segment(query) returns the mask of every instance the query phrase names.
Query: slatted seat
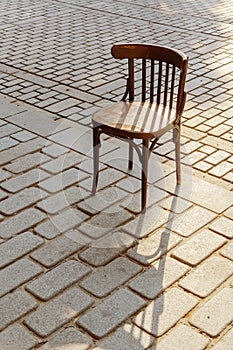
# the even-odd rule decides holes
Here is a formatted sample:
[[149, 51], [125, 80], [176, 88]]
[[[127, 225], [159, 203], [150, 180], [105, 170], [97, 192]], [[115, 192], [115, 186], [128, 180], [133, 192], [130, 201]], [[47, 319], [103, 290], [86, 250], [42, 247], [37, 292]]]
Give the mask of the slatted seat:
[[[173, 139], [175, 143], [176, 157], [176, 165], [177, 183], [179, 184], [181, 180], [180, 169], [180, 130], [181, 118], [185, 104], [186, 94], [184, 90], [187, 71], [188, 59], [182, 52], [170, 48], [147, 44], [117, 44], [112, 47], [112, 55], [117, 59], [127, 59], [129, 73], [126, 86], [126, 90], [121, 102], [112, 104], [98, 111], [92, 118], [93, 126], [93, 146], [94, 172], [92, 193], [95, 194], [98, 182], [99, 162], [100, 134], [104, 133], [111, 136], [119, 137], [129, 143], [129, 169], [133, 168], [133, 149], [136, 149], [142, 164], [142, 190], [141, 209], [144, 210], [146, 205], [147, 176], [148, 172], [148, 161], [150, 152], [152, 152], [160, 136], [173, 128]], [[141, 80], [139, 86], [141, 93], [141, 100], [136, 96], [138, 88], [136, 86], [139, 82], [135, 79], [138, 60], [141, 61]], [[141, 148], [132, 141], [135, 139], [142, 139], [142, 144]]]

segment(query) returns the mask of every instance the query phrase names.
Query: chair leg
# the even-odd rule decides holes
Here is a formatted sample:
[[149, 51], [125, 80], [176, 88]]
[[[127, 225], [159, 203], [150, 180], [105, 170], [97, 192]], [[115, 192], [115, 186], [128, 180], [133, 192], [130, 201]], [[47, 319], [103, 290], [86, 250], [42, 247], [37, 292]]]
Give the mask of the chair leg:
[[147, 186], [148, 168], [149, 149], [149, 140], [147, 139], [143, 139], [142, 154], [142, 180], [141, 178], [142, 184], [141, 203], [141, 210], [144, 211], [146, 207], [147, 193]]
[[180, 183], [181, 185], [181, 170], [180, 153], [180, 129], [173, 129], [173, 135], [175, 144], [175, 148], [176, 164], [176, 176], [178, 186]]
[[129, 146], [129, 153], [128, 168], [130, 170], [132, 170], [133, 166], [133, 147], [131, 142], [132, 142], [134, 141], [130, 139]]
[[100, 139], [100, 132], [98, 127], [94, 127], [93, 130], [93, 181], [92, 190], [92, 194], [93, 196], [96, 192], [97, 184], [98, 184], [99, 170], [99, 157]]

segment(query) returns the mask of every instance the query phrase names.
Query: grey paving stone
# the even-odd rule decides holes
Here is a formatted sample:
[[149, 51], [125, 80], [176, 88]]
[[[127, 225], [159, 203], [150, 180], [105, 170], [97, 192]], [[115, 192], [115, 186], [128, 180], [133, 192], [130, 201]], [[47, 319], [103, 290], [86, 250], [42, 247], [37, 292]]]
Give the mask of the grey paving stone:
[[0, 348], [6, 350], [14, 350], [18, 349], [23, 350], [29, 350], [33, 348], [38, 342], [37, 338], [32, 335], [28, 330], [21, 325], [17, 324], [15, 324], [10, 326], [4, 330], [0, 333]]
[[40, 347], [38, 348], [41, 350], [45, 350], [60, 349], [70, 347], [74, 350], [87, 350], [93, 343], [90, 337], [86, 335], [77, 329], [73, 327], [68, 327], [60, 332], [60, 333], [51, 338], [48, 342]]
[[6, 198], [8, 197], [8, 193], [0, 189], [0, 199], [1, 201]]
[[13, 135], [14, 139], [18, 140], [19, 141], [24, 142], [32, 139], [36, 137], [37, 137], [37, 135], [28, 131], [24, 130], [21, 130], [23, 131], [20, 131]]
[[232, 238], [233, 236], [233, 220], [232, 220], [228, 218], [222, 217], [212, 223], [209, 227], [212, 230], [216, 232], [225, 236], [225, 237]]
[[70, 286], [75, 283], [84, 276], [91, 271], [88, 267], [81, 263], [75, 260], [70, 260], [63, 263], [48, 272], [27, 285], [26, 289], [33, 294], [43, 300], [47, 300], [53, 297], [59, 293], [66, 288]]
[[[69, 128], [65, 130], [58, 132], [55, 134], [49, 137], [50, 140], [63, 146], [73, 149], [78, 148], [77, 151], [80, 150], [81, 153], [87, 154], [90, 150], [92, 146], [91, 139], [89, 144], [88, 144], [84, 141], [89, 141], [88, 137], [87, 139], [88, 134], [90, 139], [91, 135], [90, 130], [86, 127], [79, 125], [75, 127]], [[81, 141], [86, 143], [86, 145], [79, 144], [81, 143]], [[83, 150], [83, 145], [85, 148], [86, 152], [82, 152]]]
[[81, 181], [88, 176], [88, 175], [83, 172], [79, 171], [78, 169], [72, 168], [53, 176], [48, 179], [45, 180], [40, 182], [39, 186], [49, 192], [54, 193], [59, 191], [71, 185], [76, 184], [77, 184]]
[[60, 234], [73, 228], [79, 224], [83, 221], [88, 217], [87, 215], [75, 209], [70, 208], [64, 211], [63, 212], [50, 217], [51, 218], [47, 220], [36, 226], [35, 231], [40, 235], [48, 239], [52, 239]]
[[230, 241], [220, 252], [223, 256], [231, 260], [233, 260], [233, 241]]
[[41, 201], [37, 205], [37, 207], [50, 214], [55, 214], [62, 210], [63, 209], [76, 203], [84, 199], [85, 195], [87, 192], [82, 189], [81, 191], [79, 187], [72, 186], [65, 190], [56, 194], [52, 195], [46, 199]]
[[72, 288], [57, 297], [46, 303], [41, 305], [38, 309], [25, 319], [25, 324], [37, 334], [42, 337], [46, 337], [47, 336], [71, 320], [80, 313], [92, 305], [93, 301], [88, 295], [77, 288]]
[[16, 174], [29, 170], [46, 162], [50, 160], [50, 157], [47, 156], [39, 152], [35, 152], [37, 153], [29, 154], [28, 154], [7, 165], [5, 168], [10, 171]]
[[83, 156], [79, 154], [76, 152], [69, 152], [62, 155], [57, 158], [50, 161], [45, 164], [42, 165], [41, 168], [53, 174], [56, 174], [61, 172], [76, 165], [83, 160]]
[[115, 332], [111, 334], [98, 344], [99, 345], [92, 350], [99, 350], [108, 349], [115, 350], [119, 349], [130, 350], [139, 350], [146, 349], [153, 343], [154, 338], [134, 325], [129, 324], [125, 324], [125, 325], [121, 327]]
[[30, 228], [47, 217], [46, 216], [45, 214], [38, 210], [33, 208], [29, 208], [16, 215], [9, 218], [0, 223], [0, 237], [3, 238], [10, 238], [17, 234]]
[[61, 84], [53, 89], [56, 91], [60, 91], [58, 92], [64, 93], [77, 99], [80, 100], [87, 102], [93, 103], [99, 100], [99, 97], [96, 96], [86, 92], [82, 91], [78, 89], [71, 88], [67, 89], [67, 86]]
[[69, 108], [78, 104], [78, 101], [76, 99], [72, 98], [68, 98], [64, 100], [51, 105], [48, 107], [46, 108], [51, 112], [52, 112], [56, 113]]
[[14, 125], [10, 124], [6, 124], [0, 127], [0, 138], [2, 138], [8, 136], [17, 132], [21, 130], [20, 128]]
[[202, 208], [198, 206], [194, 206], [173, 220], [172, 229], [179, 234], [186, 237], [189, 236], [215, 218], [215, 214], [206, 209]]
[[172, 252], [172, 256], [190, 265], [195, 266], [205, 259], [224, 244], [227, 240], [220, 236], [214, 233], [209, 230], [204, 230], [196, 235], [191, 237], [190, 239], [185, 241], [185, 243], [178, 247]]
[[85, 314], [80, 317], [77, 323], [91, 334], [98, 338], [100, 338], [106, 335], [116, 327], [122, 323], [125, 319], [129, 317], [141, 308], [145, 303], [143, 299], [139, 297], [135, 294], [125, 289], [121, 289], [116, 292], [92, 309]]
[[19, 290], [16, 291], [0, 299], [0, 328], [1, 330], [24, 315], [36, 308], [38, 304], [37, 303], [32, 297], [23, 291]]
[[1, 187], [5, 189], [10, 192], [14, 193], [32, 185], [34, 185], [48, 177], [49, 177], [49, 174], [39, 169], [33, 169], [21, 175], [19, 175], [11, 179], [5, 181], [1, 183]]
[[29, 260], [25, 259], [21, 259], [5, 268], [0, 271], [0, 296], [2, 296], [6, 294], [15, 288], [28, 281], [43, 271], [43, 270], [39, 265], [34, 263]]
[[105, 264], [117, 257], [122, 252], [134, 244], [134, 239], [128, 235], [124, 233], [119, 231], [115, 231], [115, 232], [108, 234], [99, 240], [97, 241], [93, 241], [91, 247], [90, 247], [84, 251], [79, 255], [81, 259], [85, 261], [94, 266], [100, 266]]
[[26, 254], [30, 252], [39, 246], [43, 243], [43, 239], [39, 237], [36, 236], [30, 232], [25, 232], [11, 239], [0, 245], [0, 266], [1, 268], [5, 266]]
[[15, 145], [19, 143], [15, 140], [9, 137], [3, 137], [2, 139], [1, 137], [0, 151], [2, 151], [11, 147], [15, 146]]
[[174, 287], [160, 296], [154, 301], [153, 301], [142, 311], [136, 316], [135, 321], [136, 325], [143, 329], [149, 333], [155, 336], [161, 336], [171, 328], [183, 317], [191, 310], [197, 305], [198, 301], [194, 297], [189, 294]]
[[112, 291], [117, 288], [135, 275], [141, 271], [141, 267], [130, 261], [131, 260], [121, 257], [116, 259], [107, 265], [96, 270], [88, 277], [83, 280], [80, 285], [92, 294], [98, 297], [104, 297]]
[[139, 242], [139, 244], [129, 250], [127, 253], [128, 256], [133, 259], [144, 265], [150, 265], [154, 261], [159, 258], [168, 251], [180, 243], [182, 240], [178, 235], [165, 229], [159, 229], [153, 233], [153, 234]]
[[58, 126], [58, 122], [54, 121], [48, 113], [43, 112], [27, 111], [28, 112], [23, 112], [17, 115], [8, 118], [8, 121], [13, 123], [21, 127], [41, 136], [45, 137], [51, 135]]
[[217, 287], [233, 273], [233, 264], [228, 260], [222, 257], [218, 256], [213, 256], [206, 260], [192, 271], [183, 279], [179, 283], [180, 286], [193, 293], [201, 297], [205, 297], [215, 290]]
[[174, 283], [180, 278], [188, 271], [188, 267], [174, 259], [172, 259], [169, 257], [166, 258], [164, 257], [154, 264], [148, 269], [135, 278], [129, 285], [131, 289], [132, 289], [139, 294], [148, 299], [152, 299], [156, 298], [159, 294]]
[[190, 320], [191, 324], [213, 337], [215, 337], [232, 322], [233, 318], [233, 308], [228, 306], [232, 305], [231, 304], [233, 299], [233, 292], [232, 288], [224, 288], [210, 299], [199, 309], [192, 315]]
[[208, 344], [209, 342], [208, 338], [207, 338], [201, 334], [192, 329], [192, 328], [185, 325], [181, 325], [176, 328], [164, 338], [156, 344], [156, 346], [151, 348], [151, 350], [179, 350], [183, 349], [188, 350], [204, 350]]
[[1, 212], [6, 215], [11, 215], [31, 205], [32, 205], [41, 199], [42, 199], [49, 195], [44, 191], [34, 187], [30, 188], [27, 188], [15, 194], [4, 200], [0, 203], [0, 212]]
[[1, 117], [7, 117], [21, 112], [25, 110], [26, 109], [22, 107], [4, 100], [2, 98], [1, 100], [0, 107], [1, 113]]
[[212, 349], [215, 350], [223, 350], [230, 349], [232, 347], [233, 341], [233, 329], [231, 329], [218, 341], [216, 345], [214, 345]]
[[61, 262], [67, 257], [79, 251], [83, 246], [81, 243], [68, 238], [66, 236], [62, 235], [56, 239], [46, 242], [43, 247], [39, 248], [33, 253], [31, 254], [32, 258], [39, 262], [43, 265], [47, 267], [50, 267], [57, 264], [57, 263], [61, 261]]
[[7, 179], [11, 177], [11, 174], [7, 171], [0, 169], [0, 181], [6, 180]]
[[43, 153], [44, 153], [52, 157], [57, 157], [62, 155], [63, 154], [68, 152], [69, 150], [69, 149], [60, 145], [54, 143], [51, 145], [43, 148]]
[[24, 143], [21, 143], [7, 150], [2, 151], [1, 154], [0, 165], [6, 164], [7, 163], [20, 157], [25, 155], [39, 150], [43, 147], [46, 142], [44, 139], [40, 138], [35, 138], [37, 139], [30, 140]]

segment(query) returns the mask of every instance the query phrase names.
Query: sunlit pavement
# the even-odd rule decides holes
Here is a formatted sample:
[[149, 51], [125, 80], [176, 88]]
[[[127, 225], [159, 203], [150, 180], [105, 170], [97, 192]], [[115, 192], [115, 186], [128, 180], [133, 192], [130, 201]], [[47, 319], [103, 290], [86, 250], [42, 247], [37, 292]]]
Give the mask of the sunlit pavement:
[[[232, 154], [233, 74], [233, 1], [166, 1], [157, 3], [153, 1], [28, 1], [3, 1], [1, 5], [0, 98], [0, 291], [0, 350], [87, 350], [174, 350], [231, 350], [233, 341], [232, 323], [233, 317], [233, 269], [232, 178], [233, 158]], [[111, 58], [110, 50], [114, 42], [155, 42], [180, 49], [189, 56], [189, 68], [187, 85], [188, 96], [182, 126], [182, 185], [176, 186], [173, 142], [170, 134], [161, 138], [150, 161], [147, 213], [140, 214], [140, 165], [136, 158], [133, 170], [128, 172], [125, 144], [115, 138], [106, 140], [101, 148], [101, 169], [98, 190], [95, 196], [91, 196], [92, 174], [92, 140], [91, 117], [94, 112], [108, 103], [119, 101], [124, 91], [124, 66]]]

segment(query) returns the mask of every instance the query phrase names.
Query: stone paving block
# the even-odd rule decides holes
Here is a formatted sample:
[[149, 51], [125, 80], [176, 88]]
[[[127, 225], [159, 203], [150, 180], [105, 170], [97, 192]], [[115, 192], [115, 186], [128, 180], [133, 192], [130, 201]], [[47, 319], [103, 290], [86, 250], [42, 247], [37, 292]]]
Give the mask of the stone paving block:
[[11, 239], [0, 245], [0, 268], [1, 268], [9, 264], [19, 258], [25, 255], [41, 245], [44, 242], [43, 239], [34, 235], [30, 232], [25, 232]]
[[56, 157], [55, 158], [62, 155], [63, 154], [68, 152], [69, 150], [69, 149], [60, 145], [54, 143], [51, 145], [43, 148], [43, 153], [44, 153], [52, 157]]
[[75, 283], [84, 276], [92, 270], [83, 264], [75, 260], [70, 260], [63, 263], [48, 272], [27, 285], [26, 289], [37, 297], [43, 300], [47, 300], [53, 297], [68, 287]]
[[[86, 148], [85, 152], [81, 152], [82, 148], [84, 145], [81, 144], [81, 140], [83, 142], [88, 141], [91, 136], [90, 130], [88, 130], [88, 128], [81, 125], [76, 125], [75, 127], [69, 128], [65, 130], [60, 131], [49, 137], [50, 140], [63, 146], [73, 149], [77, 146], [79, 146], [80, 152], [86, 154], [90, 151], [90, 150], [92, 146], [91, 138], [90, 141], [86, 146], [88, 146], [88, 148]], [[88, 136], [89, 134], [89, 138], [87, 138]]]
[[[126, 319], [135, 313], [141, 308], [145, 305], [145, 301], [141, 298], [132, 292], [125, 289], [121, 289], [116, 292], [92, 309], [85, 314], [80, 317], [77, 324], [87, 330], [91, 334], [98, 338], [100, 338], [106, 335], [115, 328], [119, 325]], [[101, 322], [98, 321], [101, 319]]]
[[223, 235], [228, 238], [232, 238], [233, 236], [233, 221], [228, 218], [222, 217], [212, 223], [209, 227], [212, 230], [218, 233]]
[[21, 175], [19, 175], [11, 179], [2, 182], [0, 186], [10, 192], [14, 193], [32, 185], [34, 185], [48, 177], [49, 177], [49, 174], [39, 169], [33, 169]]
[[18, 349], [23, 350], [29, 350], [36, 346], [38, 342], [37, 338], [32, 335], [26, 328], [21, 325], [17, 324], [13, 324], [0, 333], [0, 348], [6, 350], [14, 350]]
[[14, 146], [18, 144], [19, 143], [15, 140], [9, 137], [3, 137], [2, 139], [1, 137], [0, 151], [2, 151], [9, 148]]
[[5, 168], [10, 171], [16, 174], [29, 170], [46, 162], [50, 160], [50, 157], [47, 156], [39, 152], [36, 152], [36, 153], [25, 155], [27, 156], [22, 157], [15, 161], [7, 165]]
[[0, 203], [0, 212], [7, 215], [11, 215], [31, 205], [32, 205], [41, 199], [42, 199], [49, 195], [44, 191], [37, 188], [31, 187], [32, 188], [27, 188], [11, 196]]
[[215, 214], [206, 209], [202, 208], [198, 206], [193, 206], [193, 207], [187, 210], [187, 211], [175, 218], [172, 224], [172, 230], [181, 235], [187, 237], [191, 235], [196, 231], [207, 224], [209, 222], [213, 219], [215, 218]]
[[40, 138], [35, 138], [37, 139], [30, 140], [24, 143], [21, 143], [9, 149], [2, 151], [1, 154], [0, 165], [6, 164], [7, 163], [18, 158], [27, 154], [30, 153], [40, 150], [44, 145], [46, 141], [44, 139]]
[[21, 127], [27, 130], [44, 137], [50, 136], [57, 128], [58, 126], [58, 122], [54, 121], [52, 118], [52, 114], [43, 112], [29, 111], [13, 116], [9, 118], [8, 117], [8, 121]]
[[64, 211], [63, 212], [50, 217], [51, 218], [47, 220], [36, 226], [35, 231], [35, 232], [44, 237], [48, 239], [52, 239], [60, 234], [65, 232], [73, 228], [79, 224], [86, 219], [87, 219], [88, 216], [80, 211], [71, 208]]
[[68, 98], [64, 100], [53, 104], [46, 108], [47, 109], [51, 112], [56, 113], [64, 110], [74, 106], [78, 104], [78, 101], [76, 99], [72, 98]]
[[38, 210], [33, 208], [29, 208], [16, 215], [9, 218], [0, 223], [0, 237], [5, 238], [10, 238], [17, 234], [30, 228], [39, 222], [46, 218], [46, 215]]
[[188, 350], [204, 350], [208, 344], [209, 342], [208, 338], [207, 338], [201, 334], [192, 329], [192, 328], [185, 325], [180, 325], [171, 332], [160, 341], [156, 344], [156, 346], [151, 348], [151, 350], [179, 350], [183, 349]]
[[179, 285], [185, 289], [201, 297], [205, 297], [212, 292], [233, 273], [233, 264], [228, 260], [222, 257], [218, 256], [213, 256], [206, 260], [194, 270], [189, 273], [186, 277], [179, 282]]
[[7, 179], [11, 177], [11, 174], [7, 171], [0, 169], [0, 182]]
[[61, 236], [51, 241], [46, 242], [42, 247], [37, 249], [34, 253], [31, 254], [31, 257], [42, 264], [43, 265], [47, 267], [51, 267], [62, 261], [69, 256], [79, 251], [83, 246], [84, 245], [79, 242], [75, 241], [69, 238], [64, 235]]
[[153, 342], [154, 338], [134, 325], [129, 324], [125, 324], [125, 325], [121, 327], [115, 332], [111, 334], [98, 344], [99, 345], [92, 350], [114, 349], [115, 350], [119, 349], [130, 350], [138, 350], [147, 349]]
[[181, 263], [176, 260], [169, 257], [166, 258], [164, 257], [154, 264], [148, 269], [135, 278], [129, 285], [131, 289], [132, 289], [139, 294], [148, 299], [154, 299], [163, 291], [178, 280], [180, 278], [188, 271], [188, 267]]
[[135, 260], [144, 265], [150, 265], [154, 261], [159, 258], [164, 254], [180, 243], [182, 240], [178, 235], [172, 232], [165, 229], [159, 229], [147, 238], [146, 238], [141, 241], [134, 247], [128, 250], [127, 255], [131, 258]]
[[37, 204], [37, 207], [50, 214], [55, 214], [67, 207], [69, 207], [83, 199], [84, 199], [85, 195], [87, 192], [82, 189], [81, 191], [79, 187], [72, 186], [65, 190], [56, 194], [50, 196], [44, 200], [43, 200]]
[[194, 297], [189, 294], [174, 287], [160, 296], [156, 300], [151, 302], [147, 307], [136, 316], [135, 321], [136, 325], [143, 329], [149, 333], [155, 336], [161, 336], [171, 328], [183, 317], [189, 312], [197, 305], [198, 301]]
[[64, 93], [77, 99], [80, 100], [91, 103], [93, 103], [99, 100], [100, 98], [90, 93], [85, 92], [78, 89], [76, 89], [69, 87], [69, 89], [67, 89], [67, 86], [61, 84], [53, 89], [56, 91], [60, 91], [58, 92]]
[[0, 199], [1, 201], [6, 198], [8, 197], [8, 193], [0, 189]]
[[204, 230], [197, 234], [198, 235], [193, 236], [183, 244], [175, 249], [172, 253], [173, 257], [177, 258], [185, 263], [195, 266], [205, 259], [224, 244], [227, 240], [220, 236], [214, 233], [209, 230]]
[[112, 232], [106, 235], [102, 238], [98, 240], [92, 242], [91, 246], [80, 254], [80, 258], [85, 261], [94, 266], [100, 266], [105, 264], [117, 257], [119, 254], [134, 244], [134, 239], [130, 236], [125, 233], [116, 230], [115, 232]]
[[104, 297], [116, 288], [123, 284], [134, 276], [141, 271], [141, 267], [138, 265], [132, 262], [128, 259], [123, 257], [120, 257], [111, 262], [107, 265], [96, 270], [88, 277], [83, 280], [80, 285], [82, 287], [92, 294], [98, 297]]
[[[43, 271], [43, 269], [37, 264], [36, 264], [29, 260], [25, 259], [21, 259], [5, 268], [0, 271], [0, 297], [8, 293], [15, 288], [28, 281]], [[23, 270], [23, 274], [21, 273]]]
[[233, 329], [231, 329], [218, 341], [216, 345], [214, 345], [212, 349], [215, 350], [222, 350], [231, 349], [233, 342]]
[[18, 140], [19, 141], [24, 142], [32, 139], [36, 137], [37, 137], [37, 135], [28, 131], [24, 130], [20, 131], [15, 134], [13, 134], [14, 139]]
[[55, 159], [42, 165], [41, 168], [53, 174], [56, 174], [61, 172], [76, 165], [83, 160], [83, 156], [82, 156], [76, 152], [69, 152], [62, 155]]
[[89, 297], [86, 293], [77, 288], [71, 288], [60, 295], [56, 297], [50, 301], [46, 303], [41, 305], [38, 309], [25, 319], [25, 324], [37, 334], [42, 337], [46, 337], [47, 336], [67, 323], [75, 317], [80, 313], [92, 305], [93, 299]]
[[77, 329], [73, 327], [68, 327], [63, 330], [59, 333], [53, 337], [45, 344], [38, 348], [38, 349], [43, 350], [47, 350], [67, 348], [67, 350], [70, 348], [73, 350], [87, 350], [93, 343], [90, 337], [86, 335]]
[[2, 99], [1, 100], [0, 107], [1, 113], [1, 117], [7, 117], [12, 115], [17, 114], [25, 110], [25, 108], [9, 102]]
[[8, 136], [17, 132], [21, 130], [20, 128], [14, 125], [10, 124], [6, 124], [0, 127], [0, 138], [2, 138]]
[[223, 256], [231, 260], [233, 260], [233, 243], [232, 241], [230, 242], [225, 246], [224, 247], [220, 252]]
[[204, 332], [213, 337], [216, 337], [222, 331], [232, 322], [233, 318], [233, 308], [229, 306], [231, 306], [233, 298], [233, 292], [232, 288], [224, 288], [210, 299], [200, 308], [191, 316], [190, 323]]
[[38, 304], [37, 303], [32, 297], [23, 291], [19, 290], [5, 296], [0, 299], [0, 327], [1, 331], [3, 329], [10, 324], [31, 311], [36, 308]]
[[77, 184], [88, 176], [86, 173], [82, 172], [77, 169], [73, 168], [71, 168], [59, 174], [52, 176], [49, 178], [45, 180], [40, 182], [39, 186], [49, 192], [54, 193], [59, 191], [69, 186], [77, 183]]

